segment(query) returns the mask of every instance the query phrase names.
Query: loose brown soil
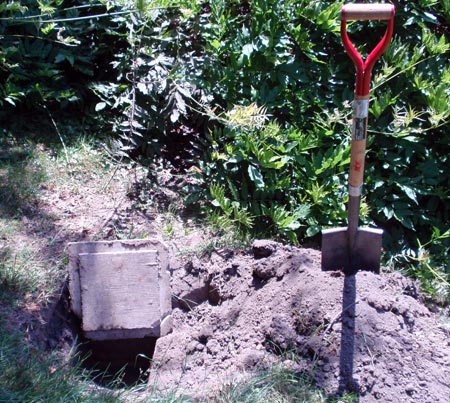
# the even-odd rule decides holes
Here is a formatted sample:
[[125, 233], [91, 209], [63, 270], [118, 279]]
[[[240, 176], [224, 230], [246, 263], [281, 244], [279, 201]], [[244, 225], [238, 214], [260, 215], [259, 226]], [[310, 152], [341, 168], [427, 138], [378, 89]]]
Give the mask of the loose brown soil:
[[[158, 340], [151, 371], [149, 388], [178, 389], [207, 401], [209, 395], [225, 384], [242, 380], [259, 370], [281, 365], [294, 371], [312, 376], [320, 387], [333, 394], [346, 388], [357, 392], [360, 402], [385, 402], [446, 403], [450, 401], [450, 349], [449, 318], [436, 310], [425, 305], [417, 284], [397, 273], [384, 269], [380, 275], [361, 271], [354, 277], [345, 277], [339, 272], [322, 272], [320, 268], [320, 251], [261, 240], [246, 249], [212, 248], [210, 233], [178, 218], [167, 206], [176, 204], [176, 196], [160, 182], [157, 191], [148, 190], [147, 205], [137, 210], [132, 171], [120, 170], [109, 184], [107, 193], [99, 183], [98, 177], [84, 179], [83, 188], [77, 193], [67, 190], [44, 189], [40, 204], [33, 213], [23, 218], [24, 242], [32, 240], [48, 258], [60, 259], [64, 255], [66, 243], [70, 241], [146, 237], [155, 237], [167, 243], [170, 249], [174, 328], [172, 334]], [[30, 339], [44, 349], [60, 350], [63, 355], [73, 344], [74, 321], [69, 317], [67, 301], [64, 295], [58, 302], [58, 296], [45, 305], [30, 299], [20, 303], [16, 316], [9, 318], [9, 325], [29, 329]], [[165, 210], [161, 207], [161, 200], [166, 203]]]
[[295, 371], [311, 374], [319, 385], [332, 394], [345, 388], [359, 392], [361, 402], [448, 402], [450, 395], [450, 354], [449, 333], [445, 331], [441, 318], [423, 305], [416, 284], [397, 273], [376, 274], [365, 272], [346, 278], [339, 272], [325, 273], [320, 271], [320, 251], [298, 248], [269, 241], [256, 241], [250, 251], [236, 251], [227, 249], [215, 250], [206, 258], [173, 257], [174, 333], [158, 340], [151, 379], [161, 387], [170, 388], [174, 383], [199, 394], [221, 386], [225, 382], [236, 382], [258, 369], [270, 368], [273, 364], [281, 364]]

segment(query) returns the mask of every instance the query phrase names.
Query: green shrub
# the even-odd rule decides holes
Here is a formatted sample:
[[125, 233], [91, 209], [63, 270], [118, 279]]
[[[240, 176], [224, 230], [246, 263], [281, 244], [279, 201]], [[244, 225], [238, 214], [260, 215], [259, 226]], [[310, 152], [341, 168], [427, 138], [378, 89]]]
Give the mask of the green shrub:
[[[326, 155], [322, 154], [323, 137], [318, 132], [302, 133], [298, 128], [283, 129], [276, 123], [271, 122], [252, 127], [243, 125], [227, 126], [223, 129], [217, 129], [211, 133], [211, 145], [203, 160], [198, 162], [205, 178], [205, 182], [210, 184], [207, 195], [199, 189], [190, 188], [189, 202], [206, 197], [211, 199], [213, 209], [222, 211], [222, 225], [229, 221], [237, 223], [240, 229], [267, 236], [286, 238], [293, 242], [298, 243], [297, 235], [310, 236], [317, 234], [319, 228], [345, 218], [345, 211], [336, 197], [331, 198], [327, 195], [333, 191], [343, 199], [345, 177], [343, 173], [349, 159], [348, 144], [344, 144]], [[227, 117], [237, 119], [236, 109], [242, 115], [250, 115], [261, 117], [261, 109], [250, 106], [249, 108], [237, 107]], [[201, 191], [196, 195], [195, 190]]]
[[52, 129], [52, 125], [48, 115], [50, 110], [58, 119], [75, 121], [78, 127], [84, 122], [98, 100], [91, 88], [92, 82], [113, 79], [111, 64], [114, 55], [122, 46], [120, 27], [113, 21], [114, 9], [109, 10], [108, 2], [100, 0], [91, 2], [76, 0], [68, 2], [60, 0], [31, 1], [27, 0], [13, 0], [0, 3], [0, 36], [1, 40], [0, 55], [0, 119], [3, 130], [8, 128], [14, 131], [14, 135], [23, 137], [24, 133], [39, 137], [44, 128], [43, 124]]

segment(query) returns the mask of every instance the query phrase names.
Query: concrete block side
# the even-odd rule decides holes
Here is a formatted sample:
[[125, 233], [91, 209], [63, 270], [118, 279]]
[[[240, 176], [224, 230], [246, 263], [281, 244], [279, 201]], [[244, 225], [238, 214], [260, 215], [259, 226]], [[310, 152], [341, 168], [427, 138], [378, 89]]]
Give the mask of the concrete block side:
[[79, 254], [80, 270], [82, 313], [82, 322], [83, 330], [87, 331], [150, 328], [157, 322], [159, 328], [160, 314], [159, 287], [158, 280], [159, 264], [157, 260], [157, 250], [151, 251], [111, 252]]
[[[71, 310], [82, 320], [85, 336], [93, 340], [107, 340], [140, 337], [159, 337], [172, 332], [172, 311], [170, 283], [168, 249], [166, 245], [160, 241], [155, 239], [84, 242], [68, 243], [69, 265], [69, 283]], [[97, 329], [88, 322], [85, 329], [83, 317], [87, 307], [83, 308], [83, 303], [92, 304], [82, 299], [82, 276], [81, 272], [88, 272], [92, 266], [87, 255], [94, 254], [99, 257], [109, 254], [118, 255], [122, 253], [125, 260], [136, 259], [131, 256], [152, 253], [153, 262], [158, 264], [153, 266], [157, 272], [152, 273], [158, 280], [154, 284], [153, 294], [159, 300], [154, 302], [157, 309], [152, 312], [153, 317], [147, 322], [136, 323], [131, 329], [122, 328], [113, 330], [114, 324], [105, 329]], [[111, 270], [105, 265], [102, 270]], [[146, 296], [142, 295], [140, 299], [145, 300]], [[80, 260], [84, 260], [83, 265]], [[147, 277], [147, 282], [151, 280]], [[130, 323], [126, 325], [131, 327]]]
[[[164, 321], [166, 317], [170, 316], [172, 312], [172, 298], [170, 285], [169, 264], [168, 249], [166, 245], [160, 243], [158, 246], [158, 256], [160, 267], [159, 276], [160, 294], [161, 321]], [[166, 334], [172, 330], [172, 326], [167, 326], [168, 323], [172, 323], [171, 320], [166, 322], [166, 326], [164, 326], [164, 334]]]
[[[68, 252], [69, 262], [68, 266], [69, 272], [69, 286], [71, 309], [80, 319], [82, 314], [81, 307], [80, 281], [79, 268], [79, 259], [78, 255], [82, 253], [98, 253], [118, 251], [135, 251], [147, 249], [157, 249], [160, 255], [161, 264], [168, 266], [168, 249], [166, 245], [160, 241], [155, 239], [143, 239], [139, 240], [90, 241], [76, 242], [72, 242], [68, 244]], [[167, 274], [167, 280], [164, 278], [163, 280], [165, 284], [169, 284], [168, 273]]]
[[150, 328], [143, 329], [117, 329], [109, 330], [87, 331], [84, 332], [85, 337], [91, 340], [101, 341], [110, 340], [136, 339], [147, 337], [159, 337], [160, 332]]
[[81, 297], [80, 286], [79, 263], [78, 264], [79, 245], [76, 243], [68, 243], [68, 262], [69, 280], [69, 284], [70, 306], [73, 313], [79, 318], [81, 318]]

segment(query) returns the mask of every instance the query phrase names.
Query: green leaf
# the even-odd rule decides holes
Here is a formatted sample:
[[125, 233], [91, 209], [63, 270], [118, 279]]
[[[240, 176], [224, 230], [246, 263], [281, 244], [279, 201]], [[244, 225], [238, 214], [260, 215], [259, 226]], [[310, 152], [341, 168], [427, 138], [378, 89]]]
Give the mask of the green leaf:
[[319, 225], [315, 224], [313, 224], [308, 227], [306, 231], [306, 236], [308, 237], [312, 237], [316, 235], [321, 231], [321, 227]]
[[416, 205], [420, 204], [418, 202], [416, 193], [414, 189], [408, 186], [398, 183], [399, 188], [405, 193], [407, 197], [413, 201]]
[[248, 168], [248, 172], [250, 180], [254, 183], [257, 188], [264, 188], [265, 184], [263, 177], [259, 169], [253, 165], [249, 165]]
[[95, 107], [95, 111], [98, 112], [104, 109], [107, 105], [105, 102], [101, 102], [97, 103]]

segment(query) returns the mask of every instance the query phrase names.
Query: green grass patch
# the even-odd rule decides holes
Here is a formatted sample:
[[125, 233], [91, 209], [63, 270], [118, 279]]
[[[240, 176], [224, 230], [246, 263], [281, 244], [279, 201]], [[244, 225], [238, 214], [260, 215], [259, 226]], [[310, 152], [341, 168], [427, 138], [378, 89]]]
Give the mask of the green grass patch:
[[14, 215], [32, 206], [36, 201], [40, 187], [47, 178], [46, 172], [36, 155], [35, 150], [27, 150], [27, 152], [21, 153], [15, 151], [11, 151], [4, 154], [4, 158], [0, 159], [0, 215]]
[[347, 394], [337, 399], [328, 397], [324, 392], [316, 387], [308, 376], [296, 373], [281, 367], [275, 367], [270, 370], [259, 374], [244, 382], [233, 385], [225, 386], [218, 395], [211, 402], [218, 403], [264, 403], [268, 402], [285, 403], [329, 403], [337, 401], [350, 403], [355, 401], [355, 396], [351, 394]]
[[33, 212], [39, 200], [39, 195], [43, 186], [59, 186], [63, 187], [70, 186], [74, 189], [80, 190], [84, 179], [88, 177], [104, 177], [108, 172], [112, 173], [112, 162], [95, 146], [94, 142], [81, 136], [77, 141], [68, 146], [50, 150], [41, 144], [37, 145], [29, 143], [21, 146], [14, 143], [8, 144], [3, 144], [5, 150], [0, 150], [0, 216], [6, 216], [13, 217], [19, 214]]
[[57, 263], [48, 261], [40, 257], [39, 253], [33, 246], [14, 250], [10, 247], [6, 247], [3, 252], [3, 257], [0, 263], [0, 284], [1, 288], [0, 297], [0, 301], [6, 297], [18, 296], [30, 294], [36, 295], [41, 302], [47, 301], [64, 280], [64, 274]]

